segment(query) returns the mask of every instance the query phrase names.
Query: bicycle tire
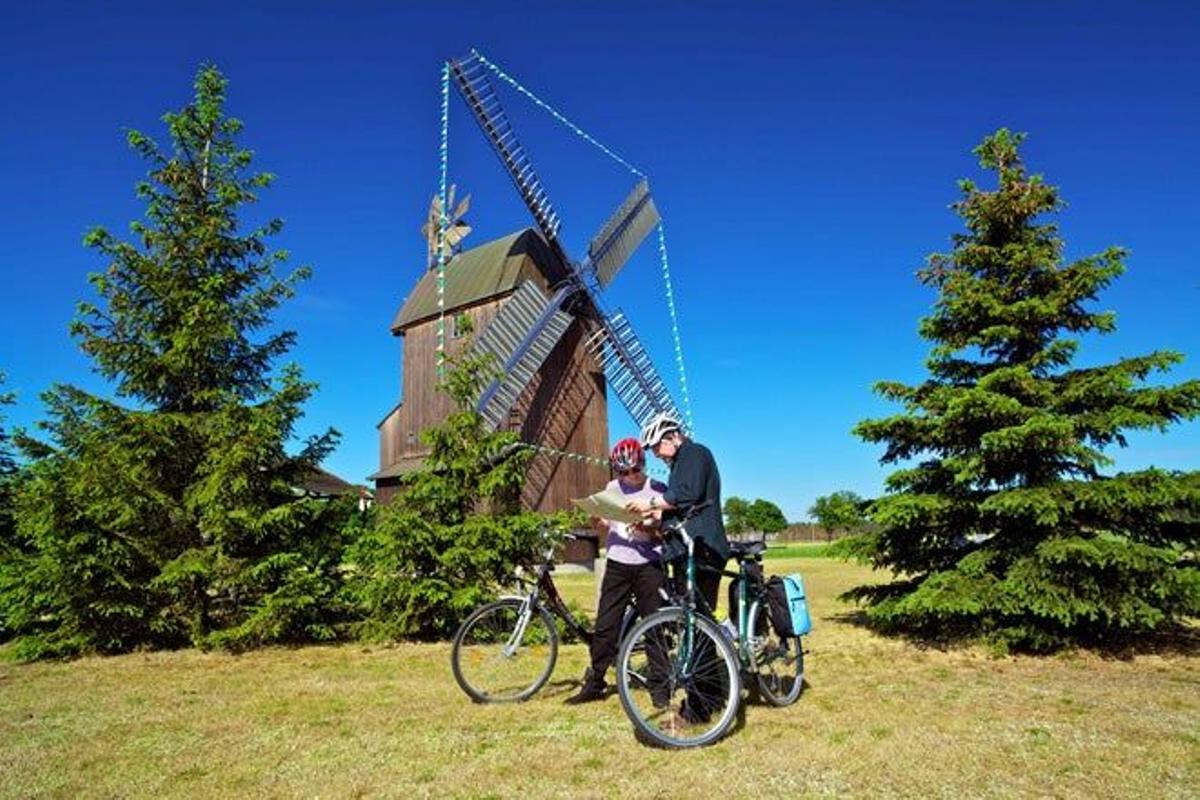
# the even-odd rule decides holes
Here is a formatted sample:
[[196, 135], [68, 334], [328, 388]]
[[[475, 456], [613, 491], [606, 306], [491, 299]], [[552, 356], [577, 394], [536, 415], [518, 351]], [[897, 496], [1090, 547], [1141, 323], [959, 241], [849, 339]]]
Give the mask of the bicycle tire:
[[621, 645], [617, 661], [618, 691], [624, 711], [640, 734], [659, 746], [676, 749], [704, 746], [718, 741], [733, 725], [740, 704], [741, 682], [737, 655], [717, 624], [708, 618], [695, 613], [692, 655], [688, 660], [681, 651], [686, 632], [685, 611], [679, 607], [661, 610], [640, 621]]
[[511, 648], [510, 643], [521, 615], [522, 601], [518, 598], [504, 598], [477, 608], [462, 624], [454, 637], [451, 656], [453, 674], [459, 686], [476, 703], [519, 702], [528, 699], [543, 687], [550, 677], [557, 659], [558, 635], [554, 620], [547, 610], [539, 606], [533, 609], [520, 640]]
[[749, 637], [748, 642], [754, 658], [754, 672], [759, 696], [770, 705], [781, 707], [794, 704], [801, 694], [803, 683], [803, 659], [802, 644], [799, 637], [780, 637], [770, 622], [764, 601], [756, 600], [751, 606], [748, 616]]

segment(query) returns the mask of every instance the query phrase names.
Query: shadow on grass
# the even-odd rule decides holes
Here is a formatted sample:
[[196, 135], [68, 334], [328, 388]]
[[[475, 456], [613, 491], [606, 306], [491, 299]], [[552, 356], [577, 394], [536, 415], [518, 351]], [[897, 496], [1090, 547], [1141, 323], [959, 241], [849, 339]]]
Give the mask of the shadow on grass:
[[572, 694], [583, 687], [583, 679], [577, 679], [564, 678], [547, 682], [539, 694], [549, 697], [556, 697], [561, 695]]
[[[1165, 656], [1200, 656], [1200, 624], [1174, 624], [1154, 632], [1135, 635], [1116, 640], [1081, 641], [1077, 644], [1043, 652], [1013, 649], [1011, 655], [1054, 656], [1074, 651], [1088, 653], [1110, 660], [1131, 660], [1138, 656], [1150, 655]], [[947, 652], [981, 646], [991, 650], [998, 656], [1009, 654], [975, 631], [951, 626], [939, 631], [915, 630], [886, 627], [872, 621], [861, 608], [827, 616], [829, 620], [868, 630], [884, 638], [903, 641], [917, 648]]]
[[1088, 649], [1106, 658], [1128, 660], [1140, 655], [1183, 656], [1200, 656], [1200, 627], [1194, 626], [1176, 625], [1169, 628], [1125, 642], [1107, 644], [1093, 647]]

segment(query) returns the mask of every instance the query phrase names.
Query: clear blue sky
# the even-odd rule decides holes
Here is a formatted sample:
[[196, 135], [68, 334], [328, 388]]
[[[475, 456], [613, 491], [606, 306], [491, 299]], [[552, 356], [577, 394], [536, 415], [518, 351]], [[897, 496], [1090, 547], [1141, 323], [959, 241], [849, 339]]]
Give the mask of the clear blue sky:
[[[44, 415], [37, 395], [56, 380], [106, 392], [66, 331], [76, 301], [88, 295], [85, 275], [103, 264], [79, 244], [85, 228], [100, 223], [120, 233], [141, 211], [132, 189], [146, 168], [124, 144], [123, 129], [133, 126], [165, 138], [158, 117], [187, 101], [197, 64], [214, 61], [230, 78], [230, 110], [247, 122], [244, 141], [279, 179], [261, 208], [288, 221], [279, 243], [316, 273], [278, 320], [300, 334], [294, 358], [322, 388], [308, 407], [305, 430], [336, 426], [345, 438], [327, 466], [359, 482], [377, 465], [376, 423], [398, 399], [400, 347], [387, 325], [423, 267], [424, 243], [418, 231], [437, 179], [438, 64], [475, 46], [648, 174], [666, 223], [698, 437], [717, 452], [728, 494], [770, 498], [799, 520], [815, 497], [841, 488], [877, 495], [887, 470], [876, 463], [879, 452], [849, 434], [856, 421], [893, 411], [869, 390], [875, 379], [921, 380], [928, 346], [915, 333], [934, 296], [912, 274], [927, 253], [948, 247], [956, 178], [978, 174], [969, 149], [999, 125], [1030, 132], [1026, 161], [1062, 188], [1070, 206], [1060, 219], [1070, 257], [1118, 244], [1131, 248], [1128, 272], [1102, 299], [1119, 316], [1116, 334], [1084, 343], [1084, 364], [1166, 347], [1188, 356], [1169, 380], [1200, 378], [1200, 7], [1194, 3], [819, 4], [609, 3], [241, 3], [5, 4], [0, 24], [0, 364], [20, 398], [9, 424], [30, 425]], [[505, 98], [564, 218], [567, 242], [578, 249], [631, 185], [629, 175], [511, 94]], [[474, 195], [474, 244], [528, 224], [506, 180], [456, 96], [451, 111], [451, 176]], [[615, 282], [609, 301], [627, 311], [673, 382], [664, 291], [653, 247], [646, 247]], [[1200, 424], [1134, 436], [1118, 467], [1200, 468]], [[613, 413], [612, 436], [630, 434], [627, 417]]]

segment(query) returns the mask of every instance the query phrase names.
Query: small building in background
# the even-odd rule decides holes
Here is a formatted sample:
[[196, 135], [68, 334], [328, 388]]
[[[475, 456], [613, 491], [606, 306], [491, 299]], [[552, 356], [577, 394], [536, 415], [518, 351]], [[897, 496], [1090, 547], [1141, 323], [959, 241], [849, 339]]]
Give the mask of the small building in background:
[[352, 484], [336, 475], [320, 467], [316, 468], [308, 474], [296, 489], [301, 495], [321, 499], [330, 499], [348, 496], [358, 497], [359, 510], [364, 511], [373, 504], [374, 497], [369, 488], [363, 485]]

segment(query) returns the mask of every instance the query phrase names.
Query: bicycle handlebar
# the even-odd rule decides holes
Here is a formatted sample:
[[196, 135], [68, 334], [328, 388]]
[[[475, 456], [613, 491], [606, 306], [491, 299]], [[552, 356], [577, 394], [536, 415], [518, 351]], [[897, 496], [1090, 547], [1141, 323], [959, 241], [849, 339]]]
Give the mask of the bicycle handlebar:
[[664, 530], [668, 528], [673, 531], [681, 530], [682, 526], [696, 517], [703, 510], [712, 505], [712, 501], [705, 501], [705, 502], [692, 505], [686, 509], [678, 519], [664, 523]]

